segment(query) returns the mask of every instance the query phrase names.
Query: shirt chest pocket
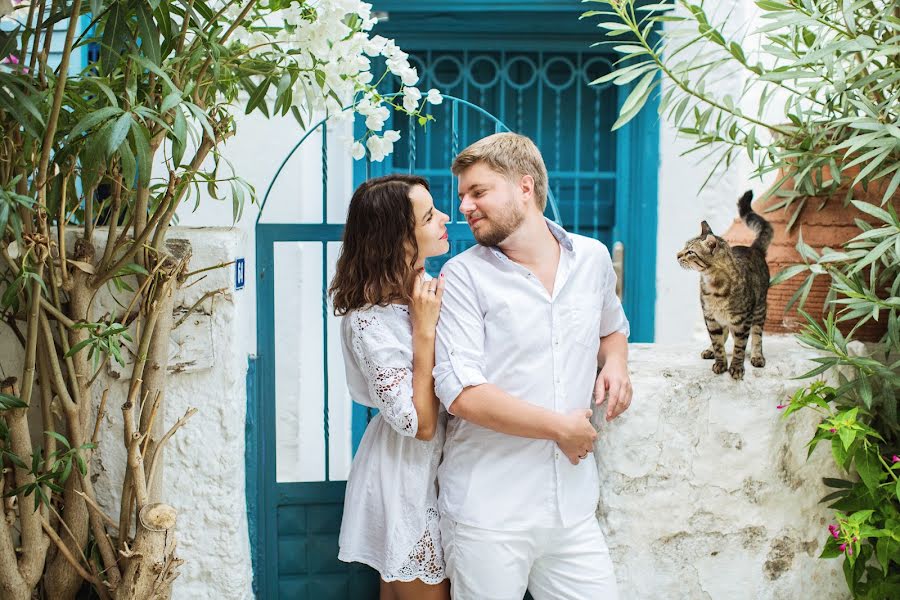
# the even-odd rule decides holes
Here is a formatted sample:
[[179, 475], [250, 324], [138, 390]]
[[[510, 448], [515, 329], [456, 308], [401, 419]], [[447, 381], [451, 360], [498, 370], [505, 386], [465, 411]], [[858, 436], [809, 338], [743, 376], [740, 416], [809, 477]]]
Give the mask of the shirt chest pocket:
[[597, 349], [599, 345], [600, 307], [570, 306], [563, 310], [564, 319], [562, 330], [566, 340], [573, 340], [580, 345]]

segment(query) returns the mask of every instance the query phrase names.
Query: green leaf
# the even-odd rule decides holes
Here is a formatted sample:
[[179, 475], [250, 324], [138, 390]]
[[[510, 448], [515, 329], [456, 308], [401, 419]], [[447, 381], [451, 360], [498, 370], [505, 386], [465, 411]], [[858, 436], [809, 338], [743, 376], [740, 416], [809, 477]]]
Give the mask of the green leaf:
[[265, 101], [266, 94], [271, 83], [271, 79], [263, 79], [261, 83], [252, 91], [245, 110], [245, 114], [249, 114], [263, 102]]
[[840, 438], [834, 437], [832, 440], [832, 451], [835, 462], [840, 466], [843, 467], [846, 462], [848, 456], [846, 450], [841, 442]]
[[832, 488], [850, 489], [854, 486], [853, 482], [841, 479], [824, 477], [822, 480], [825, 485]]
[[19, 31], [22, 27], [18, 26], [16, 28], [10, 31], [0, 31], [0, 60], [7, 58], [17, 47], [18, 37]]
[[152, 161], [149, 137], [149, 133], [144, 125], [134, 120], [131, 126], [133, 139], [137, 157], [138, 186], [142, 188], [146, 187], [149, 183], [152, 170]]
[[864, 201], [852, 200], [851, 204], [859, 210], [883, 221], [888, 224], [894, 224], [894, 220], [886, 210]]
[[620, 111], [620, 116], [610, 129], [614, 131], [628, 123], [640, 110], [646, 102], [655, 86], [656, 72], [654, 71], [646, 74], [634, 88], [624, 102]]
[[62, 435], [57, 432], [53, 431], [45, 431], [46, 434], [56, 439], [68, 449], [72, 448], [71, 447], [69, 441]]
[[123, 179], [123, 185], [128, 189], [132, 189], [134, 186], [137, 169], [135, 158], [127, 139], [123, 141], [118, 150], [118, 155], [120, 159], [121, 170]]
[[186, 147], [187, 138], [187, 124], [181, 107], [176, 107], [174, 114], [173, 130], [172, 137], [173, 137], [172, 152], [174, 168], [179, 167], [183, 159]]
[[151, 11], [143, 1], [136, 2], [136, 12], [138, 27], [138, 31], [141, 37], [141, 49], [150, 61], [156, 64], [161, 64], [161, 52], [159, 38], [159, 32], [155, 24]]
[[792, 278], [799, 274], [808, 270], [810, 268], [805, 264], [798, 265], [792, 265], [784, 269], [775, 275], [771, 280], [769, 285], [774, 286]]
[[854, 457], [856, 469], [867, 488], [874, 493], [876, 492], [882, 475], [878, 458], [866, 444], [862, 444], [857, 450]]
[[178, 92], [172, 92], [164, 98], [160, 108], [160, 113], [165, 113], [180, 104], [182, 100], [182, 95]]
[[115, 69], [121, 60], [120, 51], [123, 47], [123, 41], [130, 32], [127, 25], [125, 3], [114, 1], [107, 12], [102, 36], [100, 52], [100, 62], [104, 73], [111, 74]]
[[83, 340], [70, 348], [68, 352], [66, 352], [65, 357], [69, 357], [73, 356], [82, 349], [91, 344], [96, 340], [90, 337], [84, 340]]
[[121, 115], [112, 125], [109, 132], [109, 136], [106, 140], [106, 158], [110, 157], [122, 145], [126, 138], [132, 122], [132, 118], [131, 113], [126, 112]]
[[6, 410], [16, 408], [27, 408], [29, 404], [18, 397], [3, 393], [0, 393], [0, 410]]
[[889, 561], [892, 559], [897, 562], [900, 562], [900, 543], [891, 537], [881, 537], [877, 540], [876, 547], [876, 556], [884, 572], [887, 573]]
[[72, 128], [67, 135], [67, 139], [70, 141], [97, 125], [110, 118], [123, 112], [120, 108], [113, 106], [107, 106], [90, 113], [87, 115]]

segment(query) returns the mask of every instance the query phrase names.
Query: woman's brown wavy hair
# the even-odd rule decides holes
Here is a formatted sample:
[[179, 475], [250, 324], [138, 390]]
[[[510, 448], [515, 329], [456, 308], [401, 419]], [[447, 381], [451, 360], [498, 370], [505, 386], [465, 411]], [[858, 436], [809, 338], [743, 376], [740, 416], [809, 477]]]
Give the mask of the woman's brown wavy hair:
[[[336, 264], [336, 272], [329, 290], [332, 299], [335, 315], [342, 316], [353, 310], [374, 305], [384, 305], [396, 301], [408, 301], [418, 249], [415, 236], [415, 217], [410, 196], [411, 188], [417, 184], [429, 190], [428, 182], [420, 177], [402, 174], [393, 174], [367, 180], [356, 189], [350, 203], [343, 235], [343, 245]], [[412, 261], [408, 256], [408, 249], [412, 250]]]

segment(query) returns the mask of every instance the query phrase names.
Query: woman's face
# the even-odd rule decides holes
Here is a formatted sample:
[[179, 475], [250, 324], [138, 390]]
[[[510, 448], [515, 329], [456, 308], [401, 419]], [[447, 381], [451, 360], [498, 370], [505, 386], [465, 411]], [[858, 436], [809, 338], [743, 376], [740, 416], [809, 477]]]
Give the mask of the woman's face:
[[434, 207], [433, 199], [429, 191], [420, 185], [414, 185], [409, 192], [415, 218], [415, 233], [418, 250], [417, 262], [422, 263], [426, 258], [441, 255], [449, 251], [448, 233], [445, 225], [449, 221], [449, 217]]

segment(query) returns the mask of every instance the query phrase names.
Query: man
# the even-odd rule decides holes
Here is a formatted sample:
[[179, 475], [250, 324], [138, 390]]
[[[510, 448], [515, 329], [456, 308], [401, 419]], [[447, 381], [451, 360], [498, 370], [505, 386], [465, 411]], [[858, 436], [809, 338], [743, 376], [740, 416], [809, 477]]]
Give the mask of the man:
[[454, 600], [521, 600], [527, 587], [536, 600], [616, 599], [616, 583], [607, 547], [595, 515], [599, 494], [597, 468], [591, 452], [597, 434], [589, 420], [592, 391], [598, 405], [608, 396], [605, 419], [611, 420], [628, 408], [632, 394], [627, 368], [628, 323], [615, 292], [616, 280], [608, 250], [597, 240], [570, 234], [542, 216], [547, 196], [547, 172], [537, 147], [527, 137], [501, 132], [474, 143], [456, 158], [451, 171], [458, 177], [460, 206], [479, 244], [449, 261], [444, 267], [445, 289], [437, 333], [435, 377], [436, 393], [451, 415], [439, 477], [442, 541]]

